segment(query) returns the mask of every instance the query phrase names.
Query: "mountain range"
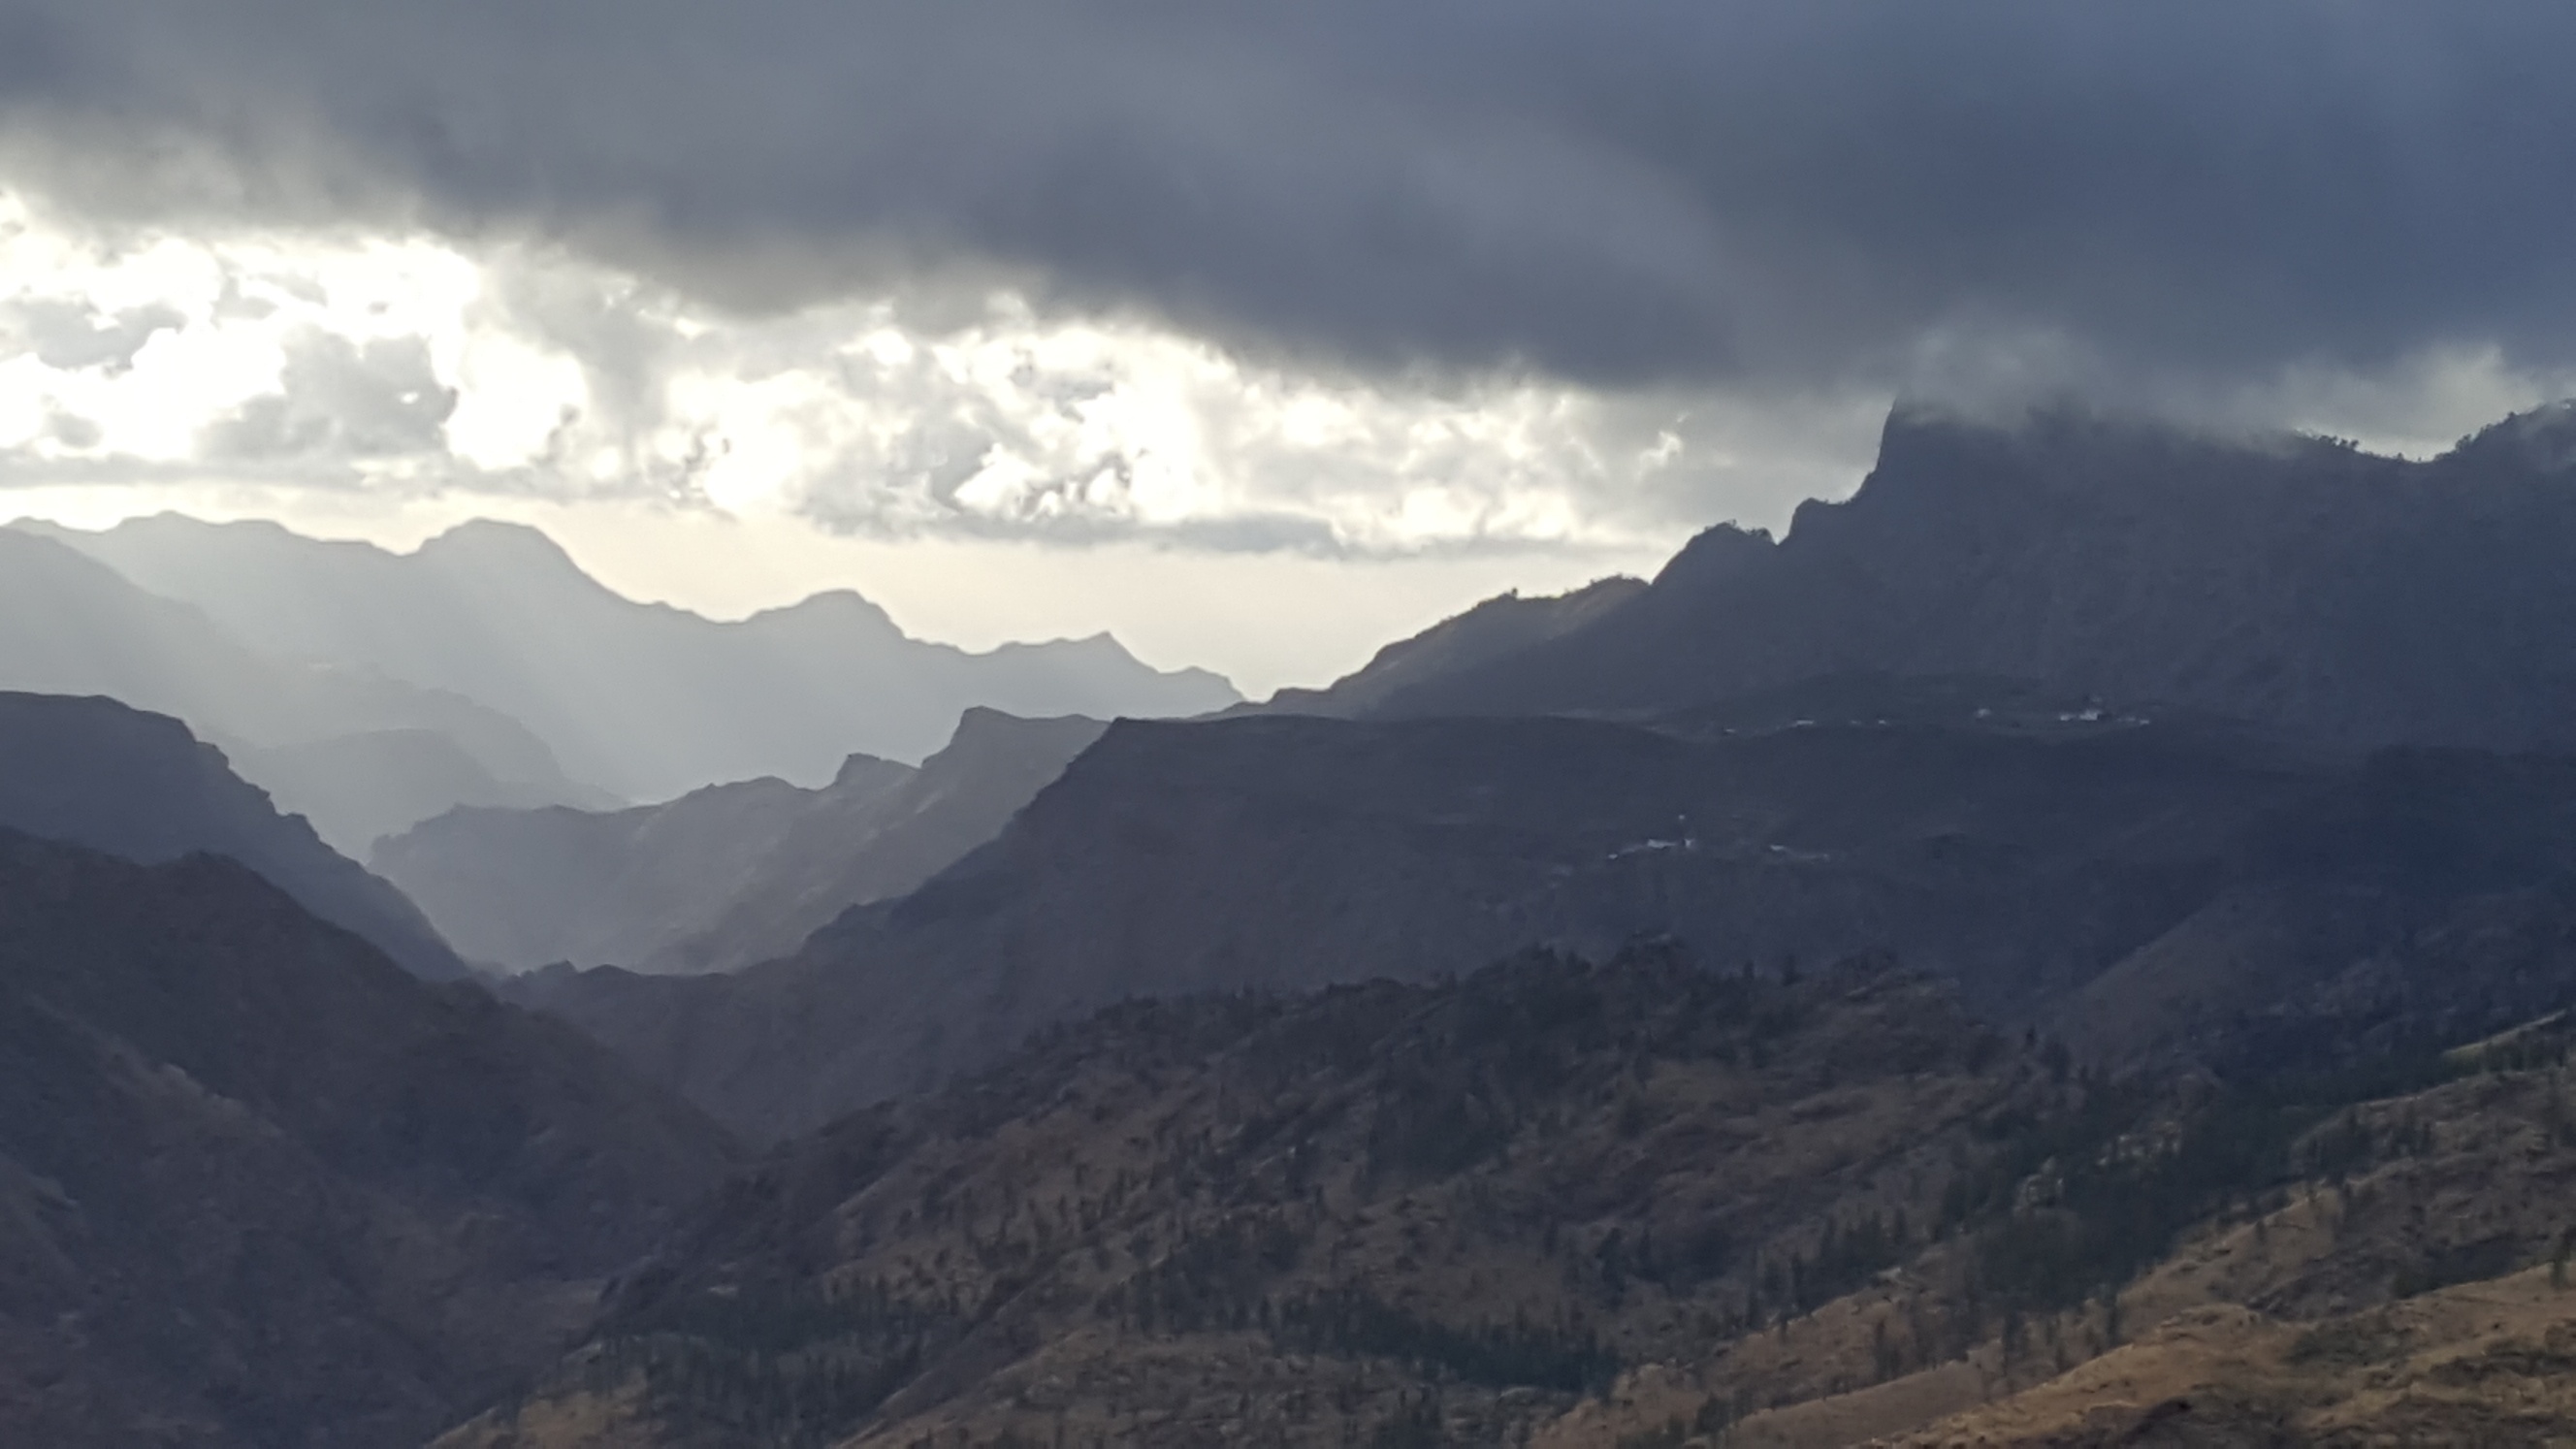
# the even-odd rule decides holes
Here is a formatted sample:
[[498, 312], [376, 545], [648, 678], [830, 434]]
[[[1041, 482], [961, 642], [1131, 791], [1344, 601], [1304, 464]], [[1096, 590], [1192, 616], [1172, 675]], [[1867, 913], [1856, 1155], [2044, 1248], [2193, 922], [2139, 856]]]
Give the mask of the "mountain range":
[[1887, 422], [1876, 467], [1847, 502], [1803, 504], [1783, 539], [1724, 525], [1695, 537], [1646, 588], [1562, 632], [1392, 689], [1369, 712], [1396, 715], [1661, 712], [1828, 675], [1862, 673], [2015, 678], [2118, 700], [2193, 707], [2343, 744], [2434, 743], [2521, 750], [2576, 747], [2576, 580], [2563, 565], [2576, 551], [2576, 403], [2511, 417], [2425, 462], [2375, 455], [2333, 440], [2289, 436], [2238, 440], [2067, 408], [2000, 425], [1900, 408]]
[[704, 785], [773, 776], [810, 787], [825, 784], [853, 752], [915, 762], [939, 748], [964, 710], [982, 705], [1021, 715], [1176, 716], [1222, 709], [1239, 698], [1223, 679], [1203, 670], [1153, 671], [1107, 636], [973, 652], [908, 638], [881, 609], [851, 591], [832, 591], [734, 623], [622, 598], [586, 575], [558, 545], [533, 528], [485, 521], [464, 524], [403, 555], [364, 544], [314, 541], [267, 523], [211, 524], [164, 514], [93, 533], [49, 529], [50, 537], [109, 566], [144, 590], [189, 604], [249, 646], [276, 657], [373, 672], [475, 701], [518, 721], [549, 747], [571, 777], [628, 803], [669, 800]]
[[373, 671], [288, 659], [253, 649], [187, 604], [148, 593], [108, 567], [23, 524], [0, 530], [0, 687], [53, 694], [106, 696], [182, 719], [292, 812], [304, 814], [342, 851], [362, 852], [373, 834], [458, 804], [612, 803], [611, 796], [568, 779], [545, 743], [509, 716], [459, 695], [420, 687]]
[[[416, 1444], [452, 1449], [1103, 1444], [1702, 1446], [2536, 1443], [2576, 1436], [2576, 1237], [2563, 1206], [2576, 1178], [2576, 753], [2567, 738], [2576, 413], [2549, 408], [2418, 463], [2314, 439], [2228, 439], [2060, 409], [2003, 426], [1900, 410], [1859, 493], [1804, 509], [1784, 538], [1713, 529], [1649, 582], [1487, 602], [1334, 684], [1200, 720], [962, 717], [939, 750], [838, 752], [638, 809], [464, 808], [388, 838], [374, 855], [477, 960], [548, 966], [504, 979], [427, 982], [385, 958], [427, 920], [236, 777], [180, 723], [103, 700], [1, 699], [0, 949], [0, 1433], [41, 1443]], [[116, 638], [251, 638], [261, 583], [227, 604], [157, 597], [56, 539], [8, 533], [51, 573], [123, 587]], [[239, 647], [317, 698], [518, 710], [272, 633]], [[554, 577], [525, 535], [474, 529], [397, 563], [410, 575]], [[409, 583], [440, 649], [546, 651], [437, 622], [467, 597]], [[580, 772], [559, 718], [525, 735]], [[146, 651], [136, 679], [194, 678]], [[685, 719], [626, 758], [698, 737]]]
[[393, 886], [331, 850], [302, 818], [280, 814], [267, 796], [232, 772], [221, 752], [197, 740], [180, 721], [110, 700], [0, 692], [0, 828], [71, 843], [149, 865], [201, 854], [226, 856], [256, 872], [319, 918], [358, 935], [415, 974], [438, 980], [462, 976], [467, 970], [428, 920]]
[[864, 755], [851, 755], [830, 785], [810, 791], [773, 778], [709, 787], [664, 804], [619, 811], [460, 809], [379, 842], [370, 863], [423, 908], [459, 951], [502, 969], [614, 965], [650, 973], [727, 971], [792, 953], [810, 934], [852, 907], [905, 894], [994, 835], [1106, 727], [1083, 717], [1025, 720], [980, 707], [965, 711], [950, 742], [917, 769]]
[[1950, 981], [1983, 1019], [2062, 1032], [2108, 1063], [2177, 1054], [2218, 1065], [2238, 1014], [2263, 1019], [2283, 1051], [2309, 991], [2441, 1015], [2438, 967], [2409, 967], [2392, 946], [2461, 931], [2576, 868], [2576, 773], [2476, 751], [2323, 759], [2257, 735], [2184, 723], [1994, 723], [1973, 729], [1858, 721], [1694, 738], [1689, 718], [1654, 729], [1598, 722], [1501, 720], [1358, 723], [1282, 719], [1116, 727], [992, 842], [908, 897], [850, 912], [785, 959], [723, 977], [655, 981], [612, 970], [527, 977], [510, 990], [582, 1026], [746, 1134], [768, 1138], [810, 1130], [867, 1101], [918, 1092], [993, 1059], [1029, 1032], [1130, 996], [1316, 987], [1377, 976], [1429, 981], [1535, 943], [1596, 956], [1640, 935], [1683, 938], [1715, 960], [1759, 967], [1885, 951]]
[[[1381, 656], [1345, 685], [1221, 723], [1117, 725], [993, 841], [908, 897], [851, 912], [786, 959], [717, 980], [644, 982], [616, 972], [558, 974], [521, 988], [752, 1135], [787, 1134], [990, 1060], [1028, 1031], [1130, 995], [1437, 976], [1537, 942], [1597, 953], [1636, 933], [1673, 933], [1721, 956], [1761, 961], [1886, 949], [1959, 983], [1970, 1009], [2013, 1024], [2071, 1011], [2088, 985], [2182, 972], [2177, 960], [2214, 952], [2260, 980], [2326, 968], [2288, 961], [2340, 892], [2378, 889], [2378, 865], [2280, 845], [2409, 767], [2365, 752], [2393, 742], [2532, 749], [2561, 725], [2556, 682], [2576, 655], [2576, 599], [2541, 547], [2570, 516], [2573, 416], [2556, 410], [2499, 424], [2431, 463], [2378, 458], [2326, 440], [2226, 443], [2172, 429], [2053, 412], [2005, 429], [1899, 412], [1879, 466], [1848, 504], [1808, 506], [1784, 543], [1725, 528], [1701, 536], [1648, 587], [1612, 581], [1563, 600], [1500, 600]], [[2546, 881], [2563, 859], [2562, 788], [2539, 790], [2451, 843], [2474, 858], [2510, 858], [2516, 886]], [[2492, 754], [2420, 767], [2468, 788], [2511, 772]], [[2423, 822], [2398, 813], [2357, 847], [2396, 849]], [[2424, 877], [2436, 919], [2464, 899]]]

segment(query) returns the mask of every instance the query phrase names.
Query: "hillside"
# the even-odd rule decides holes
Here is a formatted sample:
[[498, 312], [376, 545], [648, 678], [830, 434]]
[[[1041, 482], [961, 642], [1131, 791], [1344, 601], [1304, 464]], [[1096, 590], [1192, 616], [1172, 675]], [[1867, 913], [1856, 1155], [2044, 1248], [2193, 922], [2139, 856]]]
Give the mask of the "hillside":
[[[859, 1112], [739, 1182], [622, 1295], [597, 1335], [532, 1392], [440, 1441], [444, 1449], [581, 1449], [628, 1444], [1526, 1444], [1666, 1449], [1686, 1443], [1822, 1448], [1906, 1433], [1914, 1444], [2270, 1443], [2292, 1421], [2436, 1430], [2501, 1444], [2566, 1424], [2559, 1374], [2576, 1298], [2541, 1275], [2462, 1288], [2561, 1255], [2576, 1148], [2561, 1017], [2468, 1049], [2371, 1055], [2352, 1072], [2214, 1084], [2190, 1074], [2104, 1078], [2041, 1036], [2004, 1040], [1969, 1023], [1935, 985], [1882, 963], [1853, 963], [1790, 982], [1712, 972], [1651, 946], [1601, 966], [1533, 956], [1448, 983], [1132, 1003], [1042, 1037], [989, 1072], [928, 1099]], [[2553, 962], [2560, 1000], [2576, 996], [2576, 957]]]
[[494, 1396], [585, 1328], [599, 1281], [647, 1249], [731, 1164], [723, 1133], [568, 1031], [495, 1002], [472, 985], [424, 985], [236, 863], [200, 854], [150, 866], [0, 832], [0, 1284], [0, 1440], [61, 1446], [411, 1446]]
[[149, 865], [203, 852], [228, 856], [255, 871], [318, 917], [357, 934], [415, 974], [435, 979], [465, 975], [465, 967], [421, 913], [396, 888], [331, 850], [301, 818], [281, 815], [265, 795], [233, 773], [221, 753], [193, 737], [181, 722], [102, 698], [75, 698], [0, 692], [0, 828], [70, 842]]
[[1287, 999], [1252, 996], [1131, 1005], [1047, 1038], [983, 1078], [925, 1102], [859, 1113], [736, 1185], [618, 1305], [599, 1338], [523, 1404], [441, 1442], [448, 1446], [859, 1442], [1333, 1443], [1403, 1423], [1438, 1383], [1441, 1411], [1490, 1444], [1569, 1407], [1634, 1361], [1677, 1354], [1721, 1320], [1742, 1326], [1838, 1293], [1932, 1230], [1952, 1155], [1978, 1151], [1977, 1117], [2043, 1095], [2023, 1058], [1961, 1020], [1917, 981], [1872, 975], [1790, 987], [1707, 974], [1650, 952], [1598, 970], [1534, 958], [1440, 989], [1377, 983]]
[[380, 843], [371, 862], [416, 901], [468, 957], [508, 968], [617, 965], [649, 973], [726, 971], [789, 954], [809, 935], [851, 907], [907, 893], [993, 835], [1105, 727], [1089, 719], [1024, 720], [981, 708], [966, 711], [948, 745], [916, 769], [853, 755], [830, 785], [810, 792], [774, 779], [711, 787], [666, 804], [597, 815], [569, 810], [453, 812]]
[[2237, 440], [2063, 409], [1996, 426], [1899, 408], [1887, 421], [1877, 465], [1849, 501], [1804, 504], [1782, 540], [1721, 525], [1694, 539], [1643, 592], [1569, 633], [1396, 690], [1379, 709], [1387, 714], [1664, 712], [1823, 675], [1863, 672], [2016, 678], [2116, 700], [2193, 707], [2343, 744], [2434, 743], [2512, 750], [2576, 746], [2576, 590], [2561, 562], [2576, 550], [2576, 473], [2567, 462], [2576, 408], [2560, 406], [2504, 421], [2429, 462], [2380, 457], [2317, 438]]
[[1190, 716], [1237, 702], [1225, 681], [1202, 670], [1154, 671], [1107, 636], [971, 652], [908, 638], [880, 608], [854, 593], [835, 590], [734, 623], [622, 598], [585, 574], [550, 538], [530, 528], [484, 521], [461, 525], [409, 554], [300, 537], [270, 523], [210, 524], [167, 514], [96, 533], [55, 530], [51, 536], [111, 566], [144, 588], [195, 607], [253, 646], [279, 655], [365, 670], [476, 700], [526, 723], [574, 775], [630, 802], [660, 802], [712, 783], [771, 777], [820, 787], [852, 752], [912, 763], [939, 749], [963, 710], [981, 705], [1024, 716]]

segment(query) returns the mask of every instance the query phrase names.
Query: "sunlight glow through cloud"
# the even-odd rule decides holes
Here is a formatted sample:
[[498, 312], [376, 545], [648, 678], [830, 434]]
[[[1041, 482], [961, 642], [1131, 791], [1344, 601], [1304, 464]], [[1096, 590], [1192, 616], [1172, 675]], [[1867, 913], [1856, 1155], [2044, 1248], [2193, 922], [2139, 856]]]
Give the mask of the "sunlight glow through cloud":
[[[1135, 642], [1168, 639], [1165, 663], [1210, 662], [1251, 685], [1320, 682], [1395, 635], [1503, 586], [1564, 587], [1614, 569], [1647, 570], [1697, 528], [1725, 519], [1778, 530], [1803, 499], [1843, 496], [1865, 473], [1892, 390], [1786, 393], [1644, 384], [1619, 392], [1523, 372], [1369, 374], [1254, 360], [1144, 316], [1044, 312], [1007, 293], [925, 324], [898, 297], [856, 298], [759, 316], [730, 313], [566, 250], [506, 238], [459, 241], [349, 229], [198, 229], [183, 235], [65, 220], [0, 190], [0, 513], [94, 524], [166, 506], [217, 517], [274, 516], [347, 536], [402, 537], [430, 518], [535, 517], [593, 536], [634, 587], [684, 605], [721, 608], [829, 585], [910, 596], [916, 628], [954, 638], [1059, 633], [1063, 595], [994, 607], [1045, 549], [1061, 554], [1063, 588], [1132, 600], [1132, 612], [1085, 616]], [[2161, 400], [2222, 424], [2301, 427], [2419, 456], [2504, 413], [2576, 391], [2576, 378], [2532, 373], [2492, 345], [2426, 349], [2376, 373], [2305, 364], [2223, 397]], [[1383, 573], [1270, 571], [1306, 600], [1327, 577], [1386, 601], [1383, 620], [1353, 611], [1337, 637], [1286, 642], [1294, 627], [1191, 632], [1187, 599], [1216, 579], [1184, 561], [1265, 557], [1357, 566], [1485, 559], [1402, 585]], [[2021, 398], [2087, 380], [2083, 351], [2040, 335], [2008, 347], [1987, 336], [1927, 347], [1911, 373], [1933, 396]], [[650, 559], [646, 538], [765, 540], [735, 571], [779, 576], [748, 588]], [[653, 514], [737, 521], [754, 532], [676, 533], [632, 521]], [[907, 572], [900, 550], [934, 543], [941, 568]], [[866, 547], [818, 553], [786, 543], [800, 532]]]
[[1251, 364], [1209, 343], [1139, 319], [1044, 317], [1008, 294], [943, 332], [908, 329], [890, 301], [845, 301], [775, 316], [728, 316], [563, 253], [505, 244], [475, 256], [440, 240], [284, 233], [176, 236], [81, 231], [3, 194], [0, 201], [0, 475], [19, 487], [82, 481], [283, 485], [407, 496], [442, 493], [559, 499], [624, 497], [891, 538], [942, 534], [1079, 543], [1140, 538], [1220, 550], [1396, 557], [1425, 550], [1668, 547], [1711, 513], [1779, 512], [1802, 496], [1839, 487], [1813, 463], [1818, 422], [1843, 445], [1828, 451], [1847, 489], [1885, 398], [1798, 400], [1796, 427], [1776, 427], [1776, 410], [1713, 398], [1609, 395], [1529, 376], [1366, 378]]

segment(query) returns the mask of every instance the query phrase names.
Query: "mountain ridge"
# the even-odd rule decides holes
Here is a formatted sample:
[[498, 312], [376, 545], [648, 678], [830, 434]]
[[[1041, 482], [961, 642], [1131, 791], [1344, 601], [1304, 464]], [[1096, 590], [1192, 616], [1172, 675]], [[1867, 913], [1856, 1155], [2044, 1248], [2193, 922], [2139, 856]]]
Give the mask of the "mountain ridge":
[[906, 637], [881, 607], [846, 589], [728, 622], [624, 598], [581, 571], [562, 547], [533, 528], [484, 520], [456, 527], [404, 555], [363, 544], [316, 542], [274, 526], [208, 524], [166, 513], [95, 533], [48, 532], [150, 590], [190, 603], [246, 641], [280, 655], [362, 666], [481, 702], [526, 724], [577, 777], [629, 802], [667, 801], [705, 784], [772, 776], [807, 785], [821, 784], [853, 752], [910, 762], [934, 753], [963, 709], [984, 704], [1022, 715], [1190, 715], [1236, 703], [1233, 688], [1206, 670], [1150, 670], [1111, 638], [1005, 646], [981, 653]]
[[1835, 673], [2016, 677], [2126, 701], [2195, 707], [2355, 747], [2413, 742], [2509, 749], [2576, 747], [2576, 594], [2557, 562], [2576, 550], [2576, 415], [2561, 407], [2506, 420], [2427, 462], [2379, 456], [2317, 437], [2227, 439], [2156, 423], [2062, 407], [2001, 425], [1905, 407], [1890, 413], [1876, 467], [1848, 500], [1802, 504], [1782, 539], [1722, 524], [1692, 539], [1643, 592], [1566, 635], [1394, 692], [1381, 713], [1660, 712]]
[[426, 918], [395, 887], [330, 849], [301, 817], [281, 814], [265, 794], [233, 772], [219, 749], [201, 742], [177, 719], [132, 708], [113, 699], [0, 692], [0, 826], [71, 843], [150, 865], [202, 852], [234, 857], [326, 921], [357, 933], [404, 967], [432, 980], [464, 976], [468, 970]]
[[1723, 959], [1760, 962], [1897, 949], [1925, 970], [1963, 979], [1973, 1008], [2015, 1021], [2174, 926], [2228, 879], [2230, 842], [2256, 816], [2336, 779], [2330, 768], [2223, 731], [2049, 719], [2047, 727], [1790, 727], [1752, 734], [1552, 718], [1347, 721], [1283, 714], [1198, 723], [1119, 722], [993, 839], [909, 895], [847, 912], [789, 957], [722, 978], [636, 979], [617, 972], [557, 973], [513, 985], [521, 1000], [565, 1015], [749, 1136], [791, 1134], [874, 1099], [926, 1090], [1047, 1023], [1127, 996], [1244, 988], [1299, 989], [1380, 975], [1419, 981], [1535, 945], [1600, 956], [1639, 934], [1674, 934]]
[[948, 744], [916, 768], [852, 754], [825, 788], [807, 790], [773, 779], [709, 787], [665, 804], [603, 814], [564, 811], [453, 811], [379, 843], [370, 863], [411, 896], [468, 956], [509, 969], [610, 965], [656, 974], [727, 971], [789, 954], [844, 910], [909, 892], [987, 839], [1106, 728], [1081, 716], [1029, 721], [979, 706], [962, 713]]
[[[367, 671], [277, 657], [243, 644], [200, 610], [152, 593], [45, 532], [20, 524], [0, 529], [0, 687], [59, 694], [101, 694], [182, 718], [198, 733], [224, 747], [267, 788], [345, 849], [362, 852], [379, 828], [399, 819], [400, 799], [424, 772], [445, 775], [460, 798], [496, 803], [595, 803], [601, 796], [566, 777], [548, 746], [516, 720], [458, 694], [430, 689]], [[310, 750], [373, 739], [379, 779], [344, 782], [316, 775]]]

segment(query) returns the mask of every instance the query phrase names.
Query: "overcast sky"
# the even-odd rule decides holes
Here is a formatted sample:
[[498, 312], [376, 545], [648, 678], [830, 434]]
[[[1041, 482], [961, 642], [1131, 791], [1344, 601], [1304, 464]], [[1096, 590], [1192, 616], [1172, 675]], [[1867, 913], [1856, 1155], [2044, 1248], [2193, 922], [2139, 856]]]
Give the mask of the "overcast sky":
[[1778, 525], [1798, 499], [1852, 488], [1897, 396], [1997, 408], [2066, 392], [2234, 427], [2311, 427], [2419, 453], [2508, 410], [2576, 390], [2576, 7], [2545, 3], [2075, 3], [1410, 0], [1403, 4], [921, 0], [0, 0], [0, 509], [93, 520], [166, 504], [398, 541], [475, 512], [538, 519], [625, 588], [728, 611], [850, 582], [920, 631], [969, 643], [1112, 627], [1151, 658], [1225, 668], [1254, 690], [1346, 669], [1376, 643], [1502, 586], [1549, 588], [1652, 562], [1708, 521]]

